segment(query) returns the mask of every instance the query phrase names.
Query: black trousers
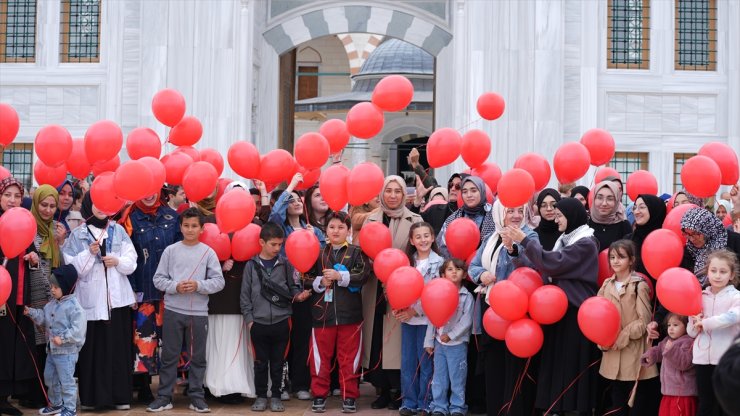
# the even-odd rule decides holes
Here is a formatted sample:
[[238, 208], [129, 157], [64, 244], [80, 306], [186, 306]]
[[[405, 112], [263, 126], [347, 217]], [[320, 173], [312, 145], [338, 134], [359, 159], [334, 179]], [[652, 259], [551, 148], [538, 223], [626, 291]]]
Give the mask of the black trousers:
[[292, 325], [290, 339], [290, 348], [288, 360], [291, 389], [293, 392], [310, 391], [311, 377], [308, 365], [308, 360], [312, 327], [311, 302], [293, 303]]
[[718, 403], [714, 393], [712, 377], [716, 366], [714, 365], [694, 365], [696, 373], [696, 379], [698, 391], [698, 398], [699, 402], [698, 407], [698, 412], [697, 416], [721, 416], [725, 415]]
[[629, 381], [607, 380], [611, 401], [611, 406], [607, 413], [611, 416], [643, 416], [658, 415], [660, 396], [660, 386], [659, 377], [639, 381], [633, 406], [629, 408], [628, 403], [630, 395], [634, 386], [634, 381]]
[[265, 325], [254, 322], [250, 331], [251, 338], [255, 353], [254, 362], [254, 366], [255, 388], [257, 397], [266, 399], [267, 395], [268, 373], [272, 383], [271, 386], [272, 397], [279, 398], [281, 394], [281, 384], [283, 373], [283, 365], [285, 358], [287, 345], [290, 338], [290, 329], [289, 320], [287, 319], [280, 322], [269, 325]]

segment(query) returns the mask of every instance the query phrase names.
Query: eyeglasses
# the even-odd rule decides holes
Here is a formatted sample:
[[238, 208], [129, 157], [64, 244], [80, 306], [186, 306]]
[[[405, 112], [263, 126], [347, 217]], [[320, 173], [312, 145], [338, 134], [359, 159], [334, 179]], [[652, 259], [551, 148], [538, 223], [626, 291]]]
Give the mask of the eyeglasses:
[[684, 229], [682, 229], [682, 232], [683, 236], [690, 238], [693, 237], [701, 236], [703, 234], [701, 233], [690, 230]]
[[647, 206], [643, 204], [639, 204], [641, 205], [633, 205], [632, 210], [635, 211], [639, 210], [643, 210], [647, 209]]
[[448, 188], [448, 190], [454, 189], [456, 190], [460, 190], [461, 188], [460, 184], [458, 183], [454, 184], [450, 184]]
[[617, 200], [612, 196], [608, 196], [604, 197], [603, 195], [597, 195], [596, 197], [596, 201], [599, 202], [606, 202], [613, 203]]
[[543, 203], [541, 204], [540, 205], [540, 209], [546, 210], [549, 209], [553, 209], [553, 211], [556, 207], [556, 203]]

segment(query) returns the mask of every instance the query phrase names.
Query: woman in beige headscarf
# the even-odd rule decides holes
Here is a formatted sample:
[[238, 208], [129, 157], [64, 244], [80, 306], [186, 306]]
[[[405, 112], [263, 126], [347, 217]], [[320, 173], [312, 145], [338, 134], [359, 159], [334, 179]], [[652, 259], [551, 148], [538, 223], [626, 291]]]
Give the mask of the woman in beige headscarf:
[[[393, 315], [386, 301], [384, 290], [373, 273], [363, 288], [363, 314], [364, 318], [363, 333], [363, 366], [366, 370], [365, 379], [373, 384], [380, 393], [378, 397], [370, 406], [375, 409], [386, 408], [397, 410], [400, 406], [401, 329], [400, 324]], [[365, 222], [382, 222], [390, 229], [392, 240], [392, 246], [405, 252], [409, 241], [408, 234], [413, 223], [422, 222], [422, 218], [405, 207], [406, 195], [405, 181], [399, 176], [391, 175], [386, 178], [380, 198], [380, 206], [369, 215]]]

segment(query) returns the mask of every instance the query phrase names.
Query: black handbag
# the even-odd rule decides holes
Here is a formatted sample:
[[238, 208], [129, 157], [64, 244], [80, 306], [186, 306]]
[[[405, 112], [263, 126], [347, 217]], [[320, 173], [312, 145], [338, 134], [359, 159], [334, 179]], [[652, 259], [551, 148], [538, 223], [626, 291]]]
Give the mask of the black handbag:
[[262, 265], [256, 264], [261, 287], [260, 293], [262, 297], [275, 306], [281, 308], [287, 308], [292, 304], [293, 296], [287, 291], [270, 280], [266, 271]]

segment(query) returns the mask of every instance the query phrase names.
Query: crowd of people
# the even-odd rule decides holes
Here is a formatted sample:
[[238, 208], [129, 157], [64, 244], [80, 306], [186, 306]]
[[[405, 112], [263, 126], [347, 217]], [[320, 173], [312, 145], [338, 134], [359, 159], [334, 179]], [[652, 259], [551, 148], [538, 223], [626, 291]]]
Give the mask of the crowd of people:
[[[283, 399], [311, 400], [311, 411], [325, 412], [329, 395], [340, 396], [342, 412], [356, 412], [360, 381], [372, 383], [378, 394], [370, 407], [398, 410], [400, 415], [463, 416], [469, 413], [528, 415], [537, 414], [738, 415], [740, 307], [738, 287], [740, 240], [740, 193], [737, 185], [713, 205], [686, 192], [660, 196], [644, 194], [625, 207], [621, 178], [608, 177], [591, 188], [564, 183], [559, 189], [544, 188], [521, 207], [505, 207], [498, 198], [488, 202], [482, 178], [456, 173], [442, 187], [414, 161], [416, 184], [409, 188], [403, 177], [388, 175], [376, 200], [332, 212], [315, 184], [302, 193], [303, 177], [297, 173], [286, 188], [268, 193], [263, 182], [232, 182], [224, 192], [250, 192], [258, 209], [252, 222], [260, 227], [260, 253], [247, 261], [219, 260], [214, 250], [198, 240], [206, 223], [216, 223], [217, 190], [199, 202], [188, 202], [181, 186], [169, 186], [111, 216], [96, 209], [85, 182], [38, 186], [30, 197], [13, 176], [0, 181], [0, 214], [14, 207], [27, 206], [37, 223], [37, 237], [23, 254], [4, 260], [12, 281], [10, 297], [0, 311], [0, 414], [22, 415], [17, 406], [40, 409], [39, 414], [75, 415], [80, 410], [129, 409], [136, 400], [153, 413], [173, 408], [175, 388], [183, 385], [194, 412], [209, 412], [207, 398], [235, 404], [253, 397], [252, 411], [284, 411]], [[482, 317], [490, 306], [489, 289], [523, 266], [540, 272], [544, 284], [556, 285], [567, 294], [568, 308], [562, 320], [544, 327], [544, 346], [529, 360], [517, 357], [483, 328]], [[458, 288], [458, 305], [450, 320], [439, 328], [431, 324], [419, 302], [405, 309], [391, 310], [383, 284], [375, 275], [372, 261], [360, 247], [360, 229], [373, 221], [389, 228], [393, 247], [402, 250], [426, 282], [446, 278]], [[696, 204], [680, 221], [686, 241], [682, 266], [694, 274], [703, 286], [701, 314], [683, 317], [662, 308], [655, 295], [655, 281], [642, 262], [641, 247], [649, 233], [662, 228], [667, 211], [686, 202]], [[621, 328], [614, 345], [595, 345], [584, 336], [578, 326], [578, 307], [593, 295], [606, 298], [620, 310]], [[451, 222], [458, 218], [472, 219], [480, 231], [477, 251], [470, 262], [452, 257], [445, 237]], [[297, 230], [309, 230], [320, 242], [319, 256], [311, 270], [300, 274], [286, 257], [285, 239]], [[611, 276], [598, 285], [599, 253], [607, 248]], [[156, 392], [152, 391], [152, 376], [159, 376]]]

